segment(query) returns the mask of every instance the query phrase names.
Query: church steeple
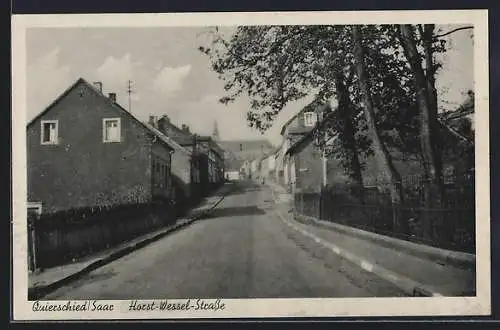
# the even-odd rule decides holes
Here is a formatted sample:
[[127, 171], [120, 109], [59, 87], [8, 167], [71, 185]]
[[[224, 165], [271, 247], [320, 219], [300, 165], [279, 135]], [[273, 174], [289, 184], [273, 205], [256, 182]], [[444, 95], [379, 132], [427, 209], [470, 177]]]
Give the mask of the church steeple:
[[219, 140], [219, 133], [217, 121], [214, 121], [214, 126], [213, 130], [212, 137], [214, 140]]

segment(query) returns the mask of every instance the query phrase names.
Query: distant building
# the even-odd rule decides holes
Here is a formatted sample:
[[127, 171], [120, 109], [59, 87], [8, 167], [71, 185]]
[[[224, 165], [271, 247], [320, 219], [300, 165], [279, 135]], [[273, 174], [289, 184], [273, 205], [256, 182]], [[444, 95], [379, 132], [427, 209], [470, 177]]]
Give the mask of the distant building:
[[274, 148], [270, 142], [264, 139], [260, 140], [243, 140], [221, 141], [218, 143], [224, 151], [224, 154], [226, 171], [233, 172], [239, 171], [241, 178], [250, 178], [251, 174], [251, 162], [256, 159], [261, 157]]
[[224, 180], [224, 173], [225, 169], [224, 160], [224, 152], [217, 142], [208, 136], [199, 136], [190, 132], [189, 126], [183, 124], [180, 128], [173, 124], [168, 116], [164, 115], [158, 120], [156, 125], [160, 131], [191, 152], [192, 170], [191, 172], [192, 190], [200, 194], [205, 195], [215, 186], [222, 184]]
[[192, 151], [185, 148], [163, 133], [158, 129], [157, 125], [154, 121], [154, 117], [150, 117], [149, 121], [146, 125], [153, 131], [163, 139], [167, 140], [174, 150], [174, 154], [171, 161], [171, 179], [172, 183], [171, 188], [172, 188], [171, 192], [172, 198], [178, 203], [184, 204], [189, 202], [189, 200], [192, 196], [192, 190], [195, 189], [195, 182], [193, 182], [194, 172], [198, 173], [200, 171], [192, 161]]
[[235, 181], [240, 179], [240, 172], [236, 170], [232, 170], [230, 171], [226, 171], [225, 174], [225, 179], [228, 181]]
[[107, 206], [120, 204], [149, 202], [156, 198], [169, 198], [171, 181], [171, 160], [175, 149], [170, 142], [129, 113], [116, 102], [116, 94], [111, 93], [106, 97], [102, 92], [102, 83], [93, 85], [80, 78], [27, 125], [27, 144], [28, 202], [41, 205], [43, 213], [84, 207]]
[[219, 141], [220, 139], [218, 127], [217, 121], [214, 121], [214, 126], [212, 135], [212, 139], [215, 141]]

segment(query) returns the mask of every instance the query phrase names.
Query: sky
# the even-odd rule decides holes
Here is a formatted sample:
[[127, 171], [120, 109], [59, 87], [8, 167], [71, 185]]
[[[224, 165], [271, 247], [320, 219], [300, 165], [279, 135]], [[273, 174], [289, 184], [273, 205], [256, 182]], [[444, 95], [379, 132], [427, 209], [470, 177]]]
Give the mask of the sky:
[[[245, 96], [226, 106], [218, 102], [219, 98], [225, 95], [222, 82], [211, 69], [208, 57], [197, 50], [199, 46], [208, 44], [207, 28], [198, 27], [86, 28], [29, 28], [27, 34], [27, 121], [31, 120], [75, 81], [81, 77], [90, 82], [102, 81], [104, 93], [117, 93], [117, 102], [128, 109], [127, 81], [132, 80], [132, 113], [141, 120], [146, 121], [150, 115], [156, 116], [169, 115], [173, 123], [179, 125], [188, 124], [193, 132], [200, 134], [211, 134], [216, 120], [221, 140], [258, 139], [264, 137], [277, 146], [280, 142], [279, 132], [283, 123], [311, 101], [313, 94], [284, 108], [271, 128], [263, 135], [249, 127], [246, 121], [246, 113], [249, 108], [249, 101]], [[470, 29], [449, 35], [449, 52], [440, 58], [444, 65], [437, 77], [437, 85], [441, 107], [449, 109], [456, 107], [464, 99], [463, 92], [473, 88], [473, 42]]]

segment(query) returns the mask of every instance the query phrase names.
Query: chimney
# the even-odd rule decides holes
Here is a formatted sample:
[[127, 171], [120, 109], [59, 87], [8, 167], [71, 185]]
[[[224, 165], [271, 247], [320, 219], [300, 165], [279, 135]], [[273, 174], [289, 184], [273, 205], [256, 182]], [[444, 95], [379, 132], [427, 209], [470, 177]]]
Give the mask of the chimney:
[[157, 128], [163, 133], [168, 135], [169, 129], [170, 118], [166, 115], [163, 115], [157, 122]]
[[189, 131], [189, 126], [184, 124], [182, 124], [182, 131], [189, 133], [190, 129]]
[[109, 93], [108, 95], [110, 100], [115, 103], [116, 103], [116, 93]]
[[100, 92], [102, 93], [102, 82], [98, 81], [94, 82], [93, 83], [94, 87]]
[[155, 116], [150, 115], [149, 118], [148, 124], [152, 126], [155, 126]]

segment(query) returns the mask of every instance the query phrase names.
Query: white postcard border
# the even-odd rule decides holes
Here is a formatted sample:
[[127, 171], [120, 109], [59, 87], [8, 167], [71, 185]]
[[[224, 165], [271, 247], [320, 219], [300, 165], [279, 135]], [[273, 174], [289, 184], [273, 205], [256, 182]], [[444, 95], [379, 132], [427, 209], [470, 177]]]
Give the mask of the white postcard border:
[[[118, 319], [213, 318], [253, 317], [358, 316], [438, 316], [461, 315], [489, 315], [491, 310], [490, 286], [491, 282], [490, 266], [489, 113], [488, 46], [488, 14], [486, 10], [469, 10], [443, 11], [434, 10], [430, 11], [384, 11], [248, 13], [194, 13], [172, 14], [113, 14], [91, 15], [13, 15], [12, 20], [12, 117], [13, 233], [13, 315], [15, 320]], [[27, 300], [28, 272], [27, 268], [26, 195], [27, 184], [26, 165], [26, 29], [37, 27], [140, 27], [240, 25], [288, 24], [357, 24], [403, 23], [474, 24], [474, 69], [476, 104], [476, 193], [477, 297], [388, 298], [257, 299], [222, 299], [227, 308], [214, 312], [128, 312], [129, 300], [98, 301], [102, 304], [114, 304], [115, 310], [111, 312], [33, 312], [33, 303]]]

